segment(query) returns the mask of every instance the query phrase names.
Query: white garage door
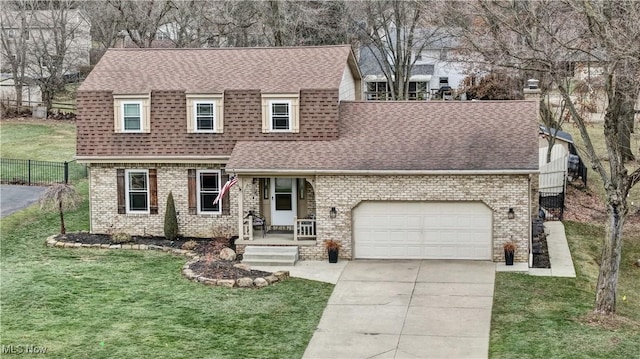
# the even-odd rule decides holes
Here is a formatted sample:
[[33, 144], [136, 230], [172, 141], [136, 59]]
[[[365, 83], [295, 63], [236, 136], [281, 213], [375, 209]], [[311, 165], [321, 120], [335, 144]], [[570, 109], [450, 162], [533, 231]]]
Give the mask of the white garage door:
[[481, 202], [363, 202], [353, 210], [354, 257], [359, 258], [420, 259], [461, 259], [492, 260], [492, 211]]

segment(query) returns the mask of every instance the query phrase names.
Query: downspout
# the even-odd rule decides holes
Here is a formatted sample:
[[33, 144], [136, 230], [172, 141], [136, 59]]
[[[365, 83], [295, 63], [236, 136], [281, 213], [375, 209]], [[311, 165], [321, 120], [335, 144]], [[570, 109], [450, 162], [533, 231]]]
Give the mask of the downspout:
[[532, 241], [532, 197], [531, 174], [529, 174], [528, 179], [528, 210], [529, 208], [528, 224], [529, 232], [528, 230], [529, 246], [529, 268], [532, 268], [533, 264]]

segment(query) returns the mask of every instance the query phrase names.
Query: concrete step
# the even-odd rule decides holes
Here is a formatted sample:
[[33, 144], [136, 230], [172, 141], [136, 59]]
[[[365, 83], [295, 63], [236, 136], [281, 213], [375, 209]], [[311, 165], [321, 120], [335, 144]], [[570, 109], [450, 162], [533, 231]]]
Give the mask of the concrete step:
[[251, 266], [271, 266], [294, 265], [298, 259], [298, 246], [246, 246], [242, 262]]

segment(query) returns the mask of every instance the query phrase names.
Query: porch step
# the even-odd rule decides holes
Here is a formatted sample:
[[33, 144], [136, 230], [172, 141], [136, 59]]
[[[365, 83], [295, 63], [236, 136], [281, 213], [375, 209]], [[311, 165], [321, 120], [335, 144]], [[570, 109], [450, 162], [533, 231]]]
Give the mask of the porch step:
[[298, 258], [298, 246], [247, 246], [243, 255], [242, 263], [252, 266], [294, 266]]

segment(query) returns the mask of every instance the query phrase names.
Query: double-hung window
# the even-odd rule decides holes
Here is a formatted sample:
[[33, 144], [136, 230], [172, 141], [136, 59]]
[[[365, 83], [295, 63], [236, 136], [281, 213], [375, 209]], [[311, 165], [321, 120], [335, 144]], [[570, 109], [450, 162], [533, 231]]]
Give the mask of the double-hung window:
[[194, 103], [195, 123], [195, 127], [196, 131], [201, 132], [199, 131], [205, 132], [209, 131], [213, 132], [215, 129], [215, 102], [211, 101], [207, 102], [201, 101], [197, 101]]
[[263, 133], [291, 132], [295, 133], [299, 132], [299, 107], [299, 94], [262, 94], [263, 115]]
[[292, 131], [291, 101], [280, 101], [276, 100], [269, 102], [269, 107], [270, 111], [269, 115], [270, 121], [270, 130], [275, 131]]
[[149, 213], [149, 175], [148, 170], [141, 170], [134, 169], [130, 170], [126, 170], [126, 203], [127, 213]]
[[122, 127], [124, 131], [129, 132], [127, 131], [137, 132], [141, 131], [143, 126], [142, 125], [143, 116], [142, 115], [142, 101], [122, 101]]
[[139, 94], [141, 95], [114, 95], [114, 131], [120, 133], [150, 133], [150, 110], [149, 105], [150, 99], [150, 95]]
[[198, 201], [197, 205], [199, 214], [215, 214], [220, 213], [222, 206], [222, 200], [218, 201], [215, 205], [213, 203], [220, 192], [221, 186], [221, 180], [220, 171], [206, 170], [201, 170], [197, 172], [197, 187], [198, 193], [197, 195]]
[[192, 133], [223, 133], [223, 113], [222, 109], [223, 103], [223, 94], [187, 94], [187, 132]]

